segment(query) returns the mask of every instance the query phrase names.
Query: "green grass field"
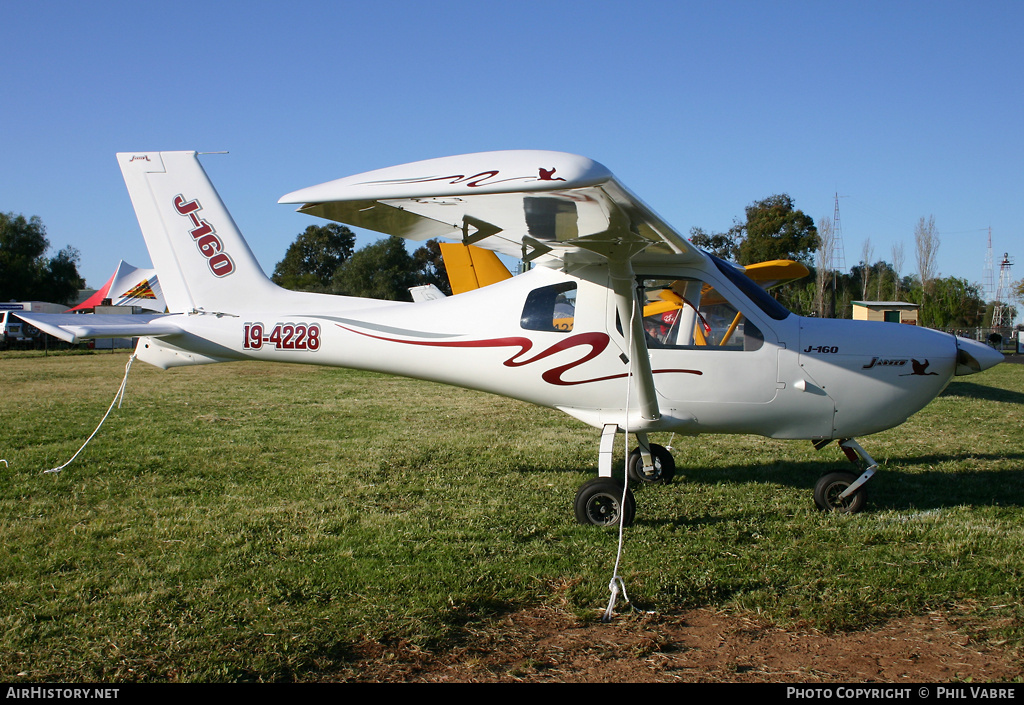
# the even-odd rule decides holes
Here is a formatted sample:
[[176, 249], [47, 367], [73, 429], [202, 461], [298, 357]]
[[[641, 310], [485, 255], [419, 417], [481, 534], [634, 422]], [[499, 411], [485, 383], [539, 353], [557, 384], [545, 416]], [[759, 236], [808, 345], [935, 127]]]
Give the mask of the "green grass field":
[[[596, 620], [607, 603], [617, 532], [575, 524], [571, 505], [578, 485], [596, 474], [598, 432], [561, 414], [507, 399], [406, 379], [345, 370], [249, 363], [161, 371], [139, 362], [131, 370], [125, 400], [78, 459], [61, 474], [42, 474], [70, 458], [100, 420], [121, 381], [127, 354], [40, 356], [10, 353], [0, 357], [3, 396], [0, 416], [0, 531], [0, 681], [165, 681], [315, 680], [343, 669], [361, 639], [403, 640], [437, 649], [453, 642], [467, 626], [529, 605], [556, 604]], [[814, 509], [810, 491], [820, 472], [849, 466], [835, 445], [816, 453], [809, 442], [783, 442], [754, 437], [654, 437], [673, 446], [679, 471], [673, 485], [637, 489], [638, 521], [627, 532], [621, 572], [631, 599], [641, 609], [671, 612], [699, 606], [752, 614], [776, 624], [838, 631], [871, 627], [891, 618], [940, 609], [979, 638], [1017, 648], [1024, 644], [1021, 584], [1024, 573], [1024, 365], [1007, 364], [952, 383], [945, 394], [900, 428], [859, 440], [883, 466], [871, 484], [868, 511], [855, 516], [823, 515]]]

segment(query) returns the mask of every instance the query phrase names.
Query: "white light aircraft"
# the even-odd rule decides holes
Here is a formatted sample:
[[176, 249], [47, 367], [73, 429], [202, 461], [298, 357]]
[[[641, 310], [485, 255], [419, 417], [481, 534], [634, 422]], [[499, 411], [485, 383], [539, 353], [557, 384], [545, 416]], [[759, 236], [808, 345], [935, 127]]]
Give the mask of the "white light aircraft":
[[626, 464], [630, 482], [667, 483], [675, 472], [671, 453], [647, 439], [652, 432], [754, 434], [783, 439], [809, 439], [820, 447], [835, 439], [860, 470], [824, 474], [814, 490], [815, 503], [824, 510], [857, 511], [864, 506], [865, 484], [878, 466], [854, 439], [897, 426], [936, 397], [954, 377], [995, 366], [1003, 357], [984, 344], [916, 326], [799, 317], [787, 310], [737, 268], [696, 248], [629, 191], [604, 166], [581, 156], [547, 151], [503, 151], [442, 158], [387, 168], [288, 193], [279, 202], [300, 204], [299, 212], [413, 240], [448, 239], [522, 259], [531, 266], [526, 273], [455, 295], [405, 303], [286, 291], [267, 279], [193, 152], [122, 153], [117, 157], [170, 313], [162, 315], [19, 315], [28, 322], [70, 342], [92, 338], [139, 336], [137, 358], [161, 368], [243, 360], [262, 360], [375, 370], [480, 390], [558, 409], [600, 430], [597, 477], [583, 484], [575, 497], [576, 519], [601, 526], [634, 519], [635, 497], [612, 473], [613, 445], [618, 433], [633, 434], [637, 443]]

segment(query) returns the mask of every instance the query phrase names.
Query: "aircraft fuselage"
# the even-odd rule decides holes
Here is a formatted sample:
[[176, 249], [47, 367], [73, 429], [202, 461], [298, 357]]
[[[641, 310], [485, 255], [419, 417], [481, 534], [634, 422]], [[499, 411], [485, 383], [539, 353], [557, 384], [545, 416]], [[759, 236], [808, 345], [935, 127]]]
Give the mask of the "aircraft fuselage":
[[[955, 372], [958, 349], [953, 335], [904, 325], [809, 318], [763, 310], [712, 267], [646, 266], [640, 261], [635, 267], [638, 280], [690, 281], [691, 294], [729, 300], [747, 334], [720, 345], [686, 336], [663, 344], [650, 336], [646, 341], [657, 394], [658, 418], [643, 418], [636, 412], [637, 397], [624, 312], [617, 307], [608, 282], [608, 267], [599, 263], [579, 267], [572, 275], [543, 267], [486, 288], [443, 299], [414, 303], [367, 302], [285, 292], [273, 310], [181, 314], [186, 335], [144, 340], [139, 347], [140, 359], [162, 367], [218, 361], [252, 359], [356, 368], [425, 379], [493, 393], [559, 409], [597, 428], [613, 423], [633, 431], [673, 431], [679, 433], [749, 433], [778, 438], [828, 439], [861, 436], [900, 424], [942, 391]], [[574, 299], [566, 314], [558, 313], [556, 297], [570, 290]]]

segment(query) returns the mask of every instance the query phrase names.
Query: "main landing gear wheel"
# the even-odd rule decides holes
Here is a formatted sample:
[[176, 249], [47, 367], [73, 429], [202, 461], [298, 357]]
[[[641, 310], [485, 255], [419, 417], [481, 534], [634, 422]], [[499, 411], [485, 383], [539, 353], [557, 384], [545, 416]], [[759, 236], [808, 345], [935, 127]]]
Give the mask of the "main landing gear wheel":
[[632, 492], [627, 489], [623, 503], [623, 484], [612, 478], [599, 477], [588, 481], [579, 488], [575, 501], [575, 517], [579, 523], [600, 526], [613, 526], [619, 524], [621, 515], [623, 524], [630, 527], [635, 517], [636, 506]]
[[816, 483], [813, 494], [815, 503], [820, 510], [851, 514], [861, 511], [866, 503], [866, 492], [863, 486], [851, 495], [845, 498], [839, 496], [857, 479], [857, 475], [849, 472], [838, 471], [823, 475]]
[[675, 475], [675, 465], [673, 455], [664, 447], [657, 444], [650, 444], [649, 448], [651, 455], [652, 467], [649, 472], [645, 472], [642, 456], [639, 448], [633, 450], [630, 454], [627, 465], [630, 482], [638, 483], [656, 483], [669, 484]]

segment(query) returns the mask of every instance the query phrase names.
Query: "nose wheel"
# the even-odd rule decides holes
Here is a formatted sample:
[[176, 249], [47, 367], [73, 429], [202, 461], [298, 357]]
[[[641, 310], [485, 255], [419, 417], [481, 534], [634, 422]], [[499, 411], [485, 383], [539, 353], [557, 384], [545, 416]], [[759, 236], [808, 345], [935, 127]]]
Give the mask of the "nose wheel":
[[866, 490], [862, 487], [850, 494], [846, 494], [847, 490], [853, 485], [858, 477], [853, 473], [841, 471], [824, 474], [817, 482], [814, 489], [814, 501], [819, 510], [841, 513], [855, 513], [861, 511], [866, 503]]

